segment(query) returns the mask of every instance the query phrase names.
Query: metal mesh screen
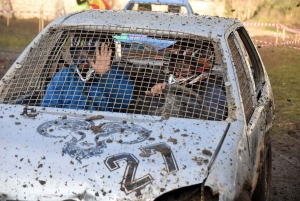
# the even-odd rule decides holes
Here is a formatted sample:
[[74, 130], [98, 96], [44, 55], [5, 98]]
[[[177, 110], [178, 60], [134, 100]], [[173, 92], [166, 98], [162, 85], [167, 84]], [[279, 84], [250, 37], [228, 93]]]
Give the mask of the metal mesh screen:
[[82, 26], [80, 27], [60, 27], [52, 28], [26, 56], [10, 81], [6, 83], [1, 95], [4, 103], [13, 104], [23, 104], [36, 106], [90, 110], [106, 111], [185, 118], [197, 118], [213, 120], [223, 120], [228, 116], [226, 96], [223, 77], [224, 72], [218, 55], [219, 51], [215, 43], [207, 39], [193, 35], [186, 35], [182, 33], [161, 33], [155, 30], [131, 30], [130, 28], [90, 26]]
[[228, 41], [232, 57], [234, 62], [237, 75], [241, 94], [242, 99], [244, 107], [244, 109], [246, 117], [246, 120], [248, 123], [254, 110], [253, 103], [253, 99], [252, 97], [250, 83], [251, 85], [250, 79], [246, 77], [248, 76], [245, 70], [246, 63], [245, 65], [244, 62], [234, 42], [234, 35], [233, 33], [229, 35]]

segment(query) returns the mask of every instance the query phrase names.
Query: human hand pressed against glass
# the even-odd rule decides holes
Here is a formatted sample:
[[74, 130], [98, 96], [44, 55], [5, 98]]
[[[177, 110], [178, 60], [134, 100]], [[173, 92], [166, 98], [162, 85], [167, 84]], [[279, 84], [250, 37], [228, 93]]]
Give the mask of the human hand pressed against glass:
[[[81, 55], [86, 57], [88, 62], [82, 63], [84, 64], [79, 64], [79, 68], [93, 68], [97, 74], [101, 75], [107, 73], [107, 72], [111, 67], [111, 61], [112, 49], [109, 49], [107, 44], [104, 43], [104, 41], [101, 45], [101, 48], [99, 52], [99, 47], [96, 47], [95, 55], [93, 56], [88, 55], [87, 52], [83, 51]], [[93, 57], [95, 57], [95, 60], [93, 60]]]

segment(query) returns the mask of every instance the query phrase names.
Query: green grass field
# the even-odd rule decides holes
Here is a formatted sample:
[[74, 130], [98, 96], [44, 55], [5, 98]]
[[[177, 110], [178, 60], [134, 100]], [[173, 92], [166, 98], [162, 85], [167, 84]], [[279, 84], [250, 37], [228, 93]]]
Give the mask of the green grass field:
[[[38, 21], [38, 19], [22, 20], [10, 19], [9, 24], [9, 26], [7, 26], [7, 22], [5, 18], [0, 16], [0, 51], [22, 51], [34, 38], [39, 32], [38, 31], [39, 26]], [[47, 23], [46, 21], [45, 26]]]
[[283, 131], [289, 132], [295, 129], [300, 129], [300, 65], [300, 50], [293, 49], [285, 47], [263, 47], [259, 48], [259, 52], [265, 65], [267, 71], [271, 82], [275, 100], [275, 107], [276, 115], [275, 124], [273, 129], [273, 133], [276, 137], [276, 135]]

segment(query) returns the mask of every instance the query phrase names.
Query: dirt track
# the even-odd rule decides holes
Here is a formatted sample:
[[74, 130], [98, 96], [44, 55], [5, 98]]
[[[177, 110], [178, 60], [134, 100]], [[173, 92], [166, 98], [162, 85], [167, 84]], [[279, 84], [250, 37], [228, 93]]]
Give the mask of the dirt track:
[[271, 201], [298, 201], [300, 198], [300, 155], [299, 157], [300, 149], [300, 130], [295, 130], [295, 134], [291, 134], [287, 132], [283, 132], [281, 136], [275, 140], [272, 140], [273, 152], [272, 150], [273, 157], [272, 182]]

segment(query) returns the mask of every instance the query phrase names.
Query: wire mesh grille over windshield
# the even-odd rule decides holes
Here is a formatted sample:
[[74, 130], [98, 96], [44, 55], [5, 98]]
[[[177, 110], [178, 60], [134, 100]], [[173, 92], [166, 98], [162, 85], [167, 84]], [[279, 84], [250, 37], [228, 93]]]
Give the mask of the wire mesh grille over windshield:
[[202, 37], [180, 33], [155, 33], [156, 30], [138, 30], [137, 34], [128, 28], [123, 28], [87, 26], [82, 27], [66, 27], [54, 28], [42, 36], [38, 44], [32, 49], [21, 63], [21, 67], [16, 69], [11, 79], [7, 79], [1, 95], [4, 103], [85, 110], [111, 111], [116, 112], [173, 117], [218, 120], [224, 120], [228, 115], [226, 95], [223, 76], [225, 70], [221, 64], [216, 44]]

